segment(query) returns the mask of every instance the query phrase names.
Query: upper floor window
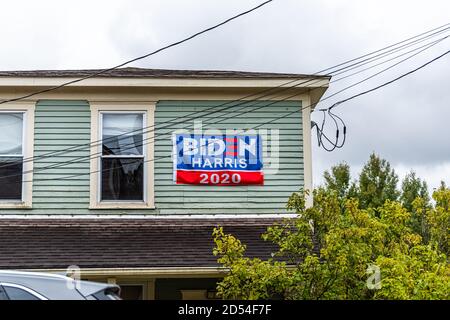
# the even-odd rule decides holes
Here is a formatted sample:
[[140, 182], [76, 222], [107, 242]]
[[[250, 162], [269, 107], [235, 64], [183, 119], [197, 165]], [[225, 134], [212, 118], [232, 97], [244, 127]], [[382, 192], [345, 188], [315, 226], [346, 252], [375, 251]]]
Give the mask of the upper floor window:
[[90, 209], [154, 209], [154, 166], [153, 162], [154, 154], [154, 120], [155, 102], [120, 102], [94, 101], [90, 103], [91, 109], [91, 142], [93, 146], [91, 150], [90, 171]]
[[101, 125], [102, 151], [100, 167], [100, 201], [126, 201], [130, 202], [145, 201], [146, 175], [146, 141], [144, 141], [145, 113], [141, 112], [135, 112], [131, 113], [125, 112], [105, 112], [101, 114]]
[[23, 195], [23, 190], [22, 183], [24, 152], [23, 142], [24, 136], [24, 112], [0, 112], [0, 189], [0, 200], [15, 201], [22, 201]]

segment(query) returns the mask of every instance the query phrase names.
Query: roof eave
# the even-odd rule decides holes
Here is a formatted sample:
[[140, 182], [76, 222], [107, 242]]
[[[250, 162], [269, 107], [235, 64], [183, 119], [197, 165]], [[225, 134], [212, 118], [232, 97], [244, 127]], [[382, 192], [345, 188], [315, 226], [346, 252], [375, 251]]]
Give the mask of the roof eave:
[[[96, 78], [91, 78], [70, 84], [69, 87], [144, 87], [187, 88], [191, 87], [200, 88], [267, 88], [279, 87], [304, 88], [328, 87], [329, 81], [329, 77], [322, 77], [300, 78], [297, 81], [296, 78], [289, 79], [283, 78], [175, 78], [137, 78], [131, 77], [127, 78], [123, 77], [119, 78], [113, 77], [98, 77]], [[36, 78], [26, 77], [0, 77], [0, 87], [48, 87], [57, 86], [69, 82], [75, 81], [79, 78], [43, 77]]]

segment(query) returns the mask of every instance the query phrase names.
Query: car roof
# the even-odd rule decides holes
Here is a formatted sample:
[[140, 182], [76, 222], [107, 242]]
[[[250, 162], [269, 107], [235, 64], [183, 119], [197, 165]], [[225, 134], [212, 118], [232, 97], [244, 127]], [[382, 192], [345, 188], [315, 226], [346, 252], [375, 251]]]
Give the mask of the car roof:
[[0, 277], [4, 276], [13, 277], [15, 276], [20, 277], [41, 278], [46, 278], [57, 279], [66, 281], [71, 278], [64, 275], [52, 273], [36, 272], [23, 271], [13, 270], [0, 270]]
[[5, 270], [0, 270], [0, 283], [9, 283], [21, 285], [33, 290], [49, 299], [83, 299], [85, 297], [106, 289], [113, 289], [117, 290], [119, 287], [113, 284], [99, 283], [87, 281], [77, 281], [69, 277], [63, 275], [46, 273]]

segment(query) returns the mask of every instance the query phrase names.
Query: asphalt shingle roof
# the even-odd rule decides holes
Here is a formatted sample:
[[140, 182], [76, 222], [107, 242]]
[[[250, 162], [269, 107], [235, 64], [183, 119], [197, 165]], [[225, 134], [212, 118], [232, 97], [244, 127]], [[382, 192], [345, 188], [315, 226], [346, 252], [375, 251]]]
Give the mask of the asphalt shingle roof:
[[222, 225], [225, 232], [235, 235], [247, 246], [247, 256], [267, 259], [275, 249], [274, 244], [261, 240], [261, 235], [269, 225], [274, 223], [275, 219], [147, 219], [108, 219], [0, 219], [0, 269], [42, 269], [65, 268], [72, 264], [84, 268], [151, 267], [213, 267], [218, 265], [212, 253], [213, 245], [212, 234], [213, 226]]
[[[178, 70], [156, 69], [125, 67], [106, 72], [100, 75], [94, 76], [96, 77], [129, 78], [203, 78], [207, 79], [212, 78], [226, 79], [259, 78], [320, 78], [328, 79], [328, 76], [314, 75], [283, 73], [257, 72], [231, 71], [209, 70]], [[0, 77], [73, 77], [77, 78], [82, 77], [89, 76], [102, 70], [100, 69], [82, 69], [80, 70], [40, 70], [18, 71], [0, 71]]]

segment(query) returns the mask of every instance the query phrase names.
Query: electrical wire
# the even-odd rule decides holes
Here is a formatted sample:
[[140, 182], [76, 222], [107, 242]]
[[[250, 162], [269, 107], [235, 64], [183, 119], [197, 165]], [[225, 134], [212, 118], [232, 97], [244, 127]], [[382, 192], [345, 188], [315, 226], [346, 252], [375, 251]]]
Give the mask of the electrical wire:
[[[324, 133], [325, 113], [321, 128], [317, 127], [319, 146], [323, 147], [326, 151], [330, 152], [337, 148], [341, 148], [345, 144], [346, 128], [344, 121], [336, 115], [329, 111], [328, 114], [333, 120], [336, 126], [336, 141], [333, 143]], [[143, 139], [141, 144], [136, 145], [135, 143], [124, 144], [122, 149], [121, 147], [121, 151], [125, 151], [151, 143], [160, 137], [169, 135], [172, 133], [164, 133], [156, 136]], [[35, 172], [58, 168], [71, 164], [84, 162], [86, 157], [81, 155], [80, 157], [76, 157], [69, 161], [38, 169], [33, 171]], [[211, 123], [206, 123], [209, 125], [221, 122], [223, 117], [226, 120], [236, 117], [238, 115], [234, 114], [232, 116], [224, 117], [212, 116], [208, 117], [204, 117], [201, 119], [206, 119], [210, 118], [217, 120]], [[343, 125], [344, 139], [340, 145], [338, 142], [340, 133], [336, 118], [338, 118]], [[239, 113], [238, 116], [253, 112], [266, 106], [265, 105], [249, 110], [245, 109], [251, 106], [243, 106], [246, 111]], [[99, 157], [103, 154], [103, 150], [89, 155], [88, 161]], [[329, 150], [322, 141], [323, 136], [333, 147]], [[438, 41], [435, 41], [419, 52], [421, 52], [438, 43]], [[355, 83], [339, 91], [339, 93], [355, 86]], [[321, 102], [326, 100], [336, 95], [335, 94], [322, 98]], [[357, 83], [361, 83], [372, 77], [370, 77]], [[401, 61], [403, 62], [412, 57], [411, 56]], [[390, 69], [390, 67], [385, 69], [386, 70]], [[328, 110], [322, 110], [326, 112]], [[389, 61], [384, 61], [385, 63]], [[151, 139], [152, 141], [147, 141]], [[398, 65], [399, 63], [394, 64]], [[380, 74], [381, 72], [376, 73]]]
[[[387, 59], [363, 69], [345, 76], [338, 78], [333, 79], [333, 80], [329, 82], [332, 83], [336, 81], [340, 81], [353, 76], [361, 73], [378, 66], [382, 65], [386, 63], [397, 59], [408, 54], [416, 51], [422, 48], [424, 48], [434, 44], [435, 43], [439, 43], [449, 37], [447, 36], [446, 36], [432, 42], [429, 42], [421, 46], [400, 54], [392, 58]], [[335, 77], [336, 75], [340, 75], [338, 74], [337, 74], [333, 76]], [[349, 71], [351, 70], [347, 70], [347, 72]]]
[[[372, 92], [397, 81], [425, 67], [441, 58], [450, 53], [450, 50], [436, 57], [422, 65], [405, 73], [400, 76], [393, 79], [373, 88], [365, 91], [340, 101], [342, 103], [350, 100], [365, 94]], [[109, 170], [98, 170], [87, 173], [77, 174], [67, 176], [63, 178], [51, 179], [37, 179], [34, 181], [63, 180], [74, 180], [69, 178], [71, 178], [103, 172]], [[246, 130], [241, 132], [244, 132], [250, 130], [254, 130], [260, 127], [274, 122], [291, 114], [299, 112], [296, 110], [282, 116], [275, 118], [267, 122], [262, 123], [249, 129], [243, 129]], [[158, 160], [172, 157], [172, 154], [153, 159], [144, 160], [143, 162], [155, 161]], [[334, 107], [338, 105], [334, 103], [334, 105], [327, 109], [330, 111]], [[272, 103], [277, 103], [280, 101], [276, 101]], [[310, 106], [307, 106], [301, 110]]]
[[[321, 127], [319, 128], [318, 124], [312, 121], [312, 128], [316, 127], [316, 131], [318, 142], [318, 146], [323, 148], [325, 151], [330, 152], [334, 151], [337, 148], [342, 148], [345, 143], [346, 139], [346, 126], [343, 120], [335, 114], [331, 112], [331, 109], [320, 109], [323, 113], [323, 119]], [[338, 91], [331, 95], [325, 97], [322, 101], [332, 97], [342, 92], [358, 85], [373, 78], [374, 77], [410, 59], [424, 51], [436, 45], [442, 41], [448, 38], [450, 36], [446, 36], [428, 44], [427, 44], [419, 51], [376, 73]], [[324, 127], [326, 119], [326, 112], [327, 112], [329, 116], [333, 121], [336, 127], [336, 135], [335, 142], [332, 142], [324, 132]], [[338, 122], [337, 124], [336, 118], [342, 123], [343, 129], [343, 141], [339, 144], [339, 136], [340, 132]], [[323, 138], [331, 144], [331, 147], [327, 147], [322, 139]], [[336, 80], [342, 80], [348, 77], [342, 77]], [[420, 47], [406, 53], [409, 53], [418, 49], [422, 47]], [[376, 66], [380, 64], [374, 65]]]
[[[449, 36], [445, 36], [445, 37], [439, 39], [435, 41], [430, 44], [425, 45], [422, 49], [415, 53], [393, 64], [388, 67], [383, 69], [378, 72], [367, 77], [349, 86], [348, 86], [341, 90], [336, 92], [331, 95], [330, 95], [325, 98], [329, 98], [338, 94], [342, 92], [343, 91], [358, 85], [371, 79], [381, 74], [410, 59], [421, 53], [434, 46], [446, 39], [450, 37]], [[340, 78], [341, 80], [345, 78]]]
[[[438, 41], [442, 41], [440, 40], [442, 39], [438, 40]], [[340, 121], [342, 121], [343, 122], [341, 118]], [[332, 117], [334, 116], [331, 116], [331, 113], [330, 116]], [[247, 102], [246, 100], [245, 103]], [[416, 49], [417, 49], [417, 48], [416, 47]], [[297, 95], [298, 95], [298, 94], [297, 93]], [[292, 97], [292, 96], [291, 95], [291, 97]], [[322, 100], [323, 102], [323, 99]], [[335, 114], [335, 116], [336, 116], [336, 115]], [[334, 119], [335, 118], [333, 118], [333, 119]], [[344, 130], [345, 130], [345, 129], [344, 128]]]
[[208, 32], [220, 27], [232, 21], [250, 13], [260, 8], [273, 1], [274, 0], [268, 0], [246, 11], [242, 12], [223, 21], [215, 25], [202, 30], [181, 40], [175, 42], [141, 56], [132, 59], [119, 64], [110, 68], [100, 70], [89, 75], [75, 80], [69, 81], [59, 85], [46, 89], [45, 89], [15, 98], [6, 100], [0, 101], [0, 104], [17, 101], [25, 99], [44, 93], [57, 90], [66, 86], [80, 82], [112, 71], [125, 66], [129, 64], [149, 57], [159, 53], [173, 47], [177, 46]]
[[339, 105], [348, 101], [369, 93], [379, 89], [383, 87], [393, 83], [419, 70], [440, 59], [450, 53], [450, 50], [449, 50], [420, 66], [404, 74], [380, 85], [372, 88], [370, 89], [354, 95], [350, 97], [337, 102], [327, 109], [331, 110]]
[[[334, 143], [325, 135], [323, 131], [325, 120], [323, 120], [322, 125], [320, 129], [316, 125], [318, 135], [319, 145], [323, 147], [327, 151], [331, 152], [336, 148], [341, 148], [345, 142], [346, 131], [346, 127], [344, 121], [336, 115], [329, 110], [328, 109], [328, 114], [333, 120], [335, 124], [337, 129], [336, 134], [336, 142]], [[86, 157], [83, 156], [81, 161], [76, 161], [76, 158], [70, 161], [62, 163], [55, 164], [55, 165], [37, 169], [34, 172], [52, 169], [57, 168], [71, 164], [76, 163], [84, 162]], [[344, 138], [343, 142], [339, 146], [338, 142], [339, 138], [339, 127], [335, 118], [335, 117], [339, 119], [343, 126], [344, 130]], [[323, 136], [328, 142], [334, 146], [330, 150], [325, 146], [322, 140]], [[103, 152], [100, 152], [96, 154], [91, 154], [89, 159], [97, 158], [97, 156]], [[442, 40], [435, 41], [426, 47], [428, 48]], [[142, 145], [129, 144], [131, 148], [142, 146]], [[222, 121], [220, 117], [212, 117], [219, 119], [215, 123]], [[328, 96], [321, 100], [322, 101], [332, 97]], [[246, 111], [240, 114], [246, 114], [252, 111]], [[236, 116], [235, 114], [231, 117], [226, 117], [226, 120]], [[354, 86], [354, 84], [347, 87], [350, 88]], [[156, 137], [152, 137], [153, 141], [157, 138]], [[11, 176], [5, 176], [0, 178], [5, 178]], [[161, 136], [168, 135], [166, 134], [161, 134]], [[322, 110], [323, 112], [327, 111], [326, 109]], [[386, 70], [390, 69], [390, 67], [385, 69]], [[148, 140], [148, 138], [143, 140], [143, 141]], [[128, 150], [126, 148], [122, 151]], [[359, 81], [359, 83], [363, 82], [364, 81]], [[398, 63], [394, 64], [398, 66]], [[380, 72], [376, 73], [380, 75]], [[150, 141], [144, 144], [150, 143]], [[401, 60], [406, 61], [407, 59]], [[427, 48], [420, 51], [421, 52]], [[25, 173], [30, 173], [26, 171]], [[311, 127], [314, 128], [314, 125]], [[413, 56], [407, 57], [409, 58]], [[294, 96], [290, 96], [290, 98]], [[278, 102], [278, 100], [274, 102]], [[265, 107], [264, 105], [261, 107]], [[342, 92], [343, 90], [339, 91]], [[324, 115], [325, 118], [325, 112]]]
[[[406, 42], [428, 33], [433, 32], [432, 34], [415, 40], [412, 44], [417, 44], [417, 40], [421, 42], [428, 39], [432, 36], [435, 36], [449, 29], [447, 26], [450, 24], [446, 24], [441, 26], [407, 39], [385, 47], [383, 48], [364, 55], [360, 57], [349, 60], [332, 67], [327, 68], [317, 72], [316, 74], [325, 72], [337, 67], [356, 61], [361, 58], [366, 57], [372, 54], [380, 52], [388, 48], [392, 48], [396, 45]], [[79, 151], [83, 150], [82, 147], [86, 146], [90, 147], [103, 142], [100, 138], [99, 140], [91, 142], [87, 144], [82, 144], [75, 146], [70, 147], [62, 150], [54, 151], [43, 154], [39, 156], [31, 157], [23, 159], [25, 163], [32, 160], [50, 157], [59, 154], [70, 151]], [[262, 93], [271, 91], [285, 86], [299, 80], [295, 79], [282, 84], [274, 88], [267, 89], [262, 91]], [[246, 96], [235, 101], [242, 101], [246, 99], [256, 95], [258, 93]], [[201, 112], [204, 113], [210, 110], [214, 109], [218, 106], [213, 106]], [[123, 135], [129, 134], [130, 133], [125, 133], [120, 135], [114, 136], [107, 139], [113, 139]], [[221, 106], [234, 102], [234, 101], [229, 101], [219, 106]], [[340, 73], [336, 73], [336, 75], [342, 74], [347, 71], [341, 71]], [[288, 90], [293, 87], [287, 87], [282, 90]], [[191, 114], [198, 116], [198, 111]], [[402, 46], [403, 49], [406, 45], [410, 46], [411, 43]], [[245, 100], [243, 104], [247, 103], [250, 100]], [[352, 68], [355, 68], [355, 64], [351, 64]], [[300, 83], [295, 86], [297, 86], [305, 83]], [[215, 112], [219, 112], [226, 109], [223, 109]], [[170, 120], [168, 124], [173, 124]], [[397, 48], [392, 50], [398, 51]], [[226, 107], [231, 108], [236, 106]], [[182, 121], [185, 122], [186, 118]], [[343, 70], [342, 68], [337, 70]], [[150, 126], [146, 128], [153, 127]]]

